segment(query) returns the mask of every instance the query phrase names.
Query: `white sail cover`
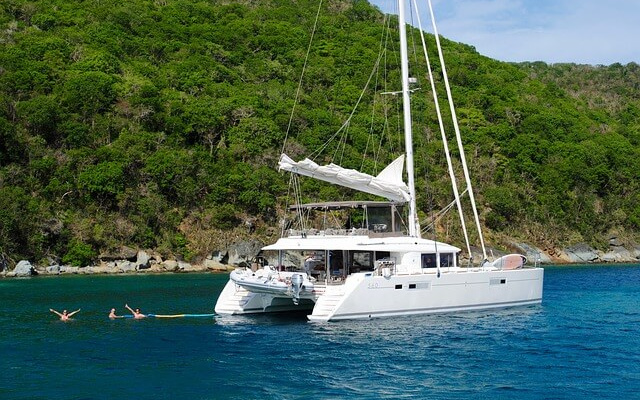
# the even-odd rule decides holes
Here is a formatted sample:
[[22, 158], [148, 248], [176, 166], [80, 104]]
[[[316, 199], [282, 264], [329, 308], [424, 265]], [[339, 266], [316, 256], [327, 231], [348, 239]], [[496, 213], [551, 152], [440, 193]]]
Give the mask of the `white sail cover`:
[[332, 163], [328, 165], [321, 166], [307, 158], [299, 162], [295, 162], [285, 154], [281, 154], [279, 165], [279, 169], [302, 175], [312, 177], [321, 180], [383, 197], [391, 201], [406, 202], [410, 199], [409, 189], [402, 179], [404, 164], [404, 156], [400, 156], [389, 165], [375, 177], [352, 169], [346, 169], [338, 165]]

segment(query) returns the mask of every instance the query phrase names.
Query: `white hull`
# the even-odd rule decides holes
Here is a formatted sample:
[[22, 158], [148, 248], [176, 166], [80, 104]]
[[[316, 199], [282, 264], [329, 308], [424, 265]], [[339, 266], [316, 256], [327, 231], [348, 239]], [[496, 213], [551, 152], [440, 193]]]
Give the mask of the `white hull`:
[[215, 311], [220, 314], [241, 314], [313, 309], [308, 319], [315, 321], [327, 321], [452, 312], [498, 308], [538, 304], [542, 302], [543, 268], [532, 268], [512, 270], [470, 271], [456, 268], [454, 272], [442, 272], [439, 278], [436, 273], [413, 274], [409, 275], [377, 276], [371, 273], [359, 273], [350, 275], [343, 285], [327, 285], [324, 292], [317, 291], [314, 299], [308, 299], [295, 306], [290, 298], [264, 293], [252, 293], [229, 282], [221, 294]]
[[220, 315], [235, 315], [265, 313], [276, 312], [311, 310], [316, 302], [302, 297], [296, 305], [290, 296], [279, 295], [264, 293], [252, 292], [236, 284], [230, 280], [225, 286], [219, 297], [215, 307], [215, 312]]

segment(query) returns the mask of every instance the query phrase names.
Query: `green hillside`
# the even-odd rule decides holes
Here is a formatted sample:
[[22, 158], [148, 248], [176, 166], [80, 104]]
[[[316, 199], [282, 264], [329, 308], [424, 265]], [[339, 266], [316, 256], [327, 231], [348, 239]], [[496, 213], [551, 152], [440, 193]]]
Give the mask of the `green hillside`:
[[[238, 235], [248, 235], [243, 222], [255, 221], [257, 237], [273, 236], [287, 201], [288, 176], [276, 171], [318, 6], [318, 1], [78, 0], [3, 0], [0, 4], [0, 258], [14, 262], [22, 258], [44, 263], [47, 259], [84, 266], [102, 252], [122, 245], [155, 249], [164, 256], [198, 260]], [[507, 64], [484, 57], [469, 46], [444, 40], [444, 49], [478, 202], [491, 244], [498, 246], [515, 237], [546, 248], [581, 241], [600, 247], [611, 234], [633, 242], [640, 231], [640, 68], [637, 64], [604, 66], [552, 65], [541, 63]], [[324, 2], [287, 142], [288, 152], [297, 157], [311, 153], [342, 125], [358, 99], [377, 56], [385, 16], [365, 1], [336, 0]], [[425, 218], [452, 201], [437, 130], [427, 89], [416, 94], [417, 118], [433, 125], [416, 139], [416, 156], [419, 160], [418, 187], [425, 196], [418, 205]], [[370, 113], [359, 110], [340, 149], [344, 166], [360, 167], [370, 135], [381, 136], [386, 122], [375, 119], [372, 134]], [[453, 214], [437, 224], [438, 239], [456, 241], [457, 217]], [[305, 181], [315, 201], [345, 195], [342, 190]], [[363, 164], [375, 168], [369, 157]]]

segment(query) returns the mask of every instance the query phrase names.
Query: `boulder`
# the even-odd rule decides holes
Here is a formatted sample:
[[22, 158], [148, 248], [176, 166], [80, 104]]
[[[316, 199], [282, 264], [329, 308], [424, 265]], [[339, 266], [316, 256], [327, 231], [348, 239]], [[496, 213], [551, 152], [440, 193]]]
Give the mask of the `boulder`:
[[129, 260], [131, 261], [136, 260], [138, 251], [134, 249], [127, 246], [121, 246], [120, 248], [116, 249], [106, 252], [100, 254], [98, 258], [101, 260], [106, 261]]
[[609, 251], [605, 253], [601, 254], [600, 261], [607, 262], [620, 262], [618, 263], [627, 262], [632, 262], [636, 260], [636, 257], [628, 250], [622, 247], [618, 246], [611, 246]]
[[126, 260], [118, 260], [120, 261], [116, 261], [116, 268], [118, 272], [127, 273], [131, 273], [136, 271], [136, 264], [133, 262]]
[[61, 266], [60, 269], [60, 273], [67, 274], [77, 274], [79, 271], [79, 267], [71, 266]]
[[562, 251], [564, 258], [566, 257], [567, 261], [573, 263], [588, 263], [595, 262], [599, 260], [599, 256], [597, 252], [586, 243], [580, 243], [568, 247]]
[[210, 259], [205, 259], [203, 265], [204, 269], [212, 271], [227, 271], [227, 265], [221, 263], [216, 260]]
[[181, 261], [177, 261], [177, 266], [175, 270], [178, 272], [186, 272], [191, 270], [192, 269], [192, 265], [186, 262]]
[[35, 268], [31, 265], [29, 261], [25, 260], [21, 260], [15, 267], [13, 271], [13, 275], [17, 277], [33, 276], [38, 274]]
[[613, 247], [619, 247], [623, 246], [622, 242], [620, 240], [617, 236], [611, 236], [609, 240], [609, 245]]
[[161, 263], [160, 264], [160, 268], [165, 271], [177, 271], [178, 269], [178, 262], [174, 260], [165, 260]]
[[547, 264], [552, 263], [552, 259], [545, 251], [541, 249], [525, 243], [515, 242], [510, 244], [516, 249], [516, 252], [525, 255], [527, 259], [529, 265], [541, 264]]
[[49, 274], [60, 274], [61, 270], [61, 267], [58, 265], [53, 265], [46, 267], [45, 271]]
[[206, 270], [207, 269], [203, 265], [195, 264], [191, 264], [186, 262], [180, 261], [178, 261], [178, 265], [176, 271], [177, 272], [201, 272]]
[[631, 251], [631, 254], [634, 259], [636, 259], [633, 261], [640, 260], [640, 246], [638, 245], [634, 245]]
[[94, 266], [90, 266], [83, 268], [81, 268], [79, 272], [81, 273], [90, 274], [107, 274], [115, 272], [113, 268], [111, 268], [109, 264], [104, 263], [100, 263], [99, 265]]
[[8, 258], [1, 254], [0, 255], [0, 272], [3, 272], [8, 270], [9, 262]]
[[137, 270], [141, 270], [148, 269], [150, 266], [150, 257], [144, 250], [140, 250], [137, 254], [136, 263], [136, 268]]
[[224, 251], [214, 251], [211, 255], [206, 258], [222, 264], [228, 264], [229, 258], [228, 252]]
[[235, 265], [250, 264], [253, 259], [258, 255], [263, 245], [262, 243], [256, 240], [249, 240], [237, 242], [229, 246], [228, 251], [228, 264]]

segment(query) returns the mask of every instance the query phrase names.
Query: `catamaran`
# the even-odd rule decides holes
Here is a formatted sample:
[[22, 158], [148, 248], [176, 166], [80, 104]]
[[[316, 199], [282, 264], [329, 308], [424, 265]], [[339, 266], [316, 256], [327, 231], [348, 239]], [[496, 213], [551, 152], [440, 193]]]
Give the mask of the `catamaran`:
[[[381, 197], [385, 201], [349, 201], [297, 204], [290, 207], [298, 219], [295, 228], [283, 229], [283, 236], [274, 243], [264, 247], [258, 260], [250, 267], [235, 269], [219, 297], [215, 309], [217, 314], [226, 315], [295, 311], [306, 311], [310, 321], [328, 321], [477, 310], [540, 304], [542, 300], [543, 269], [537, 266], [527, 267], [524, 255], [507, 254], [489, 263], [488, 259], [447, 77], [432, 6], [428, 3], [445, 86], [451, 111], [466, 187], [463, 193], [459, 192], [437, 99], [436, 108], [454, 195], [470, 261], [472, 252], [462, 210], [461, 197], [466, 193], [469, 197], [481, 246], [483, 260], [478, 264], [461, 265], [460, 256], [462, 249], [437, 240], [422, 238], [416, 204], [410, 99], [412, 90], [409, 74], [404, 0], [398, 0], [398, 17], [400, 38], [401, 90], [403, 109], [405, 152], [375, 176], [334, 164], [320, 165], [309, 159], [295, 161], [284, 153], [280, 157], [279, 168], [296, 176], [307, 176]], [[423, 35], [422, 41], [434, 96], [436, 91]], [[403, 180], [405, 160], [407, 183]], [[335, 220], [338, 224], [329, 225], [328, 220]]]

